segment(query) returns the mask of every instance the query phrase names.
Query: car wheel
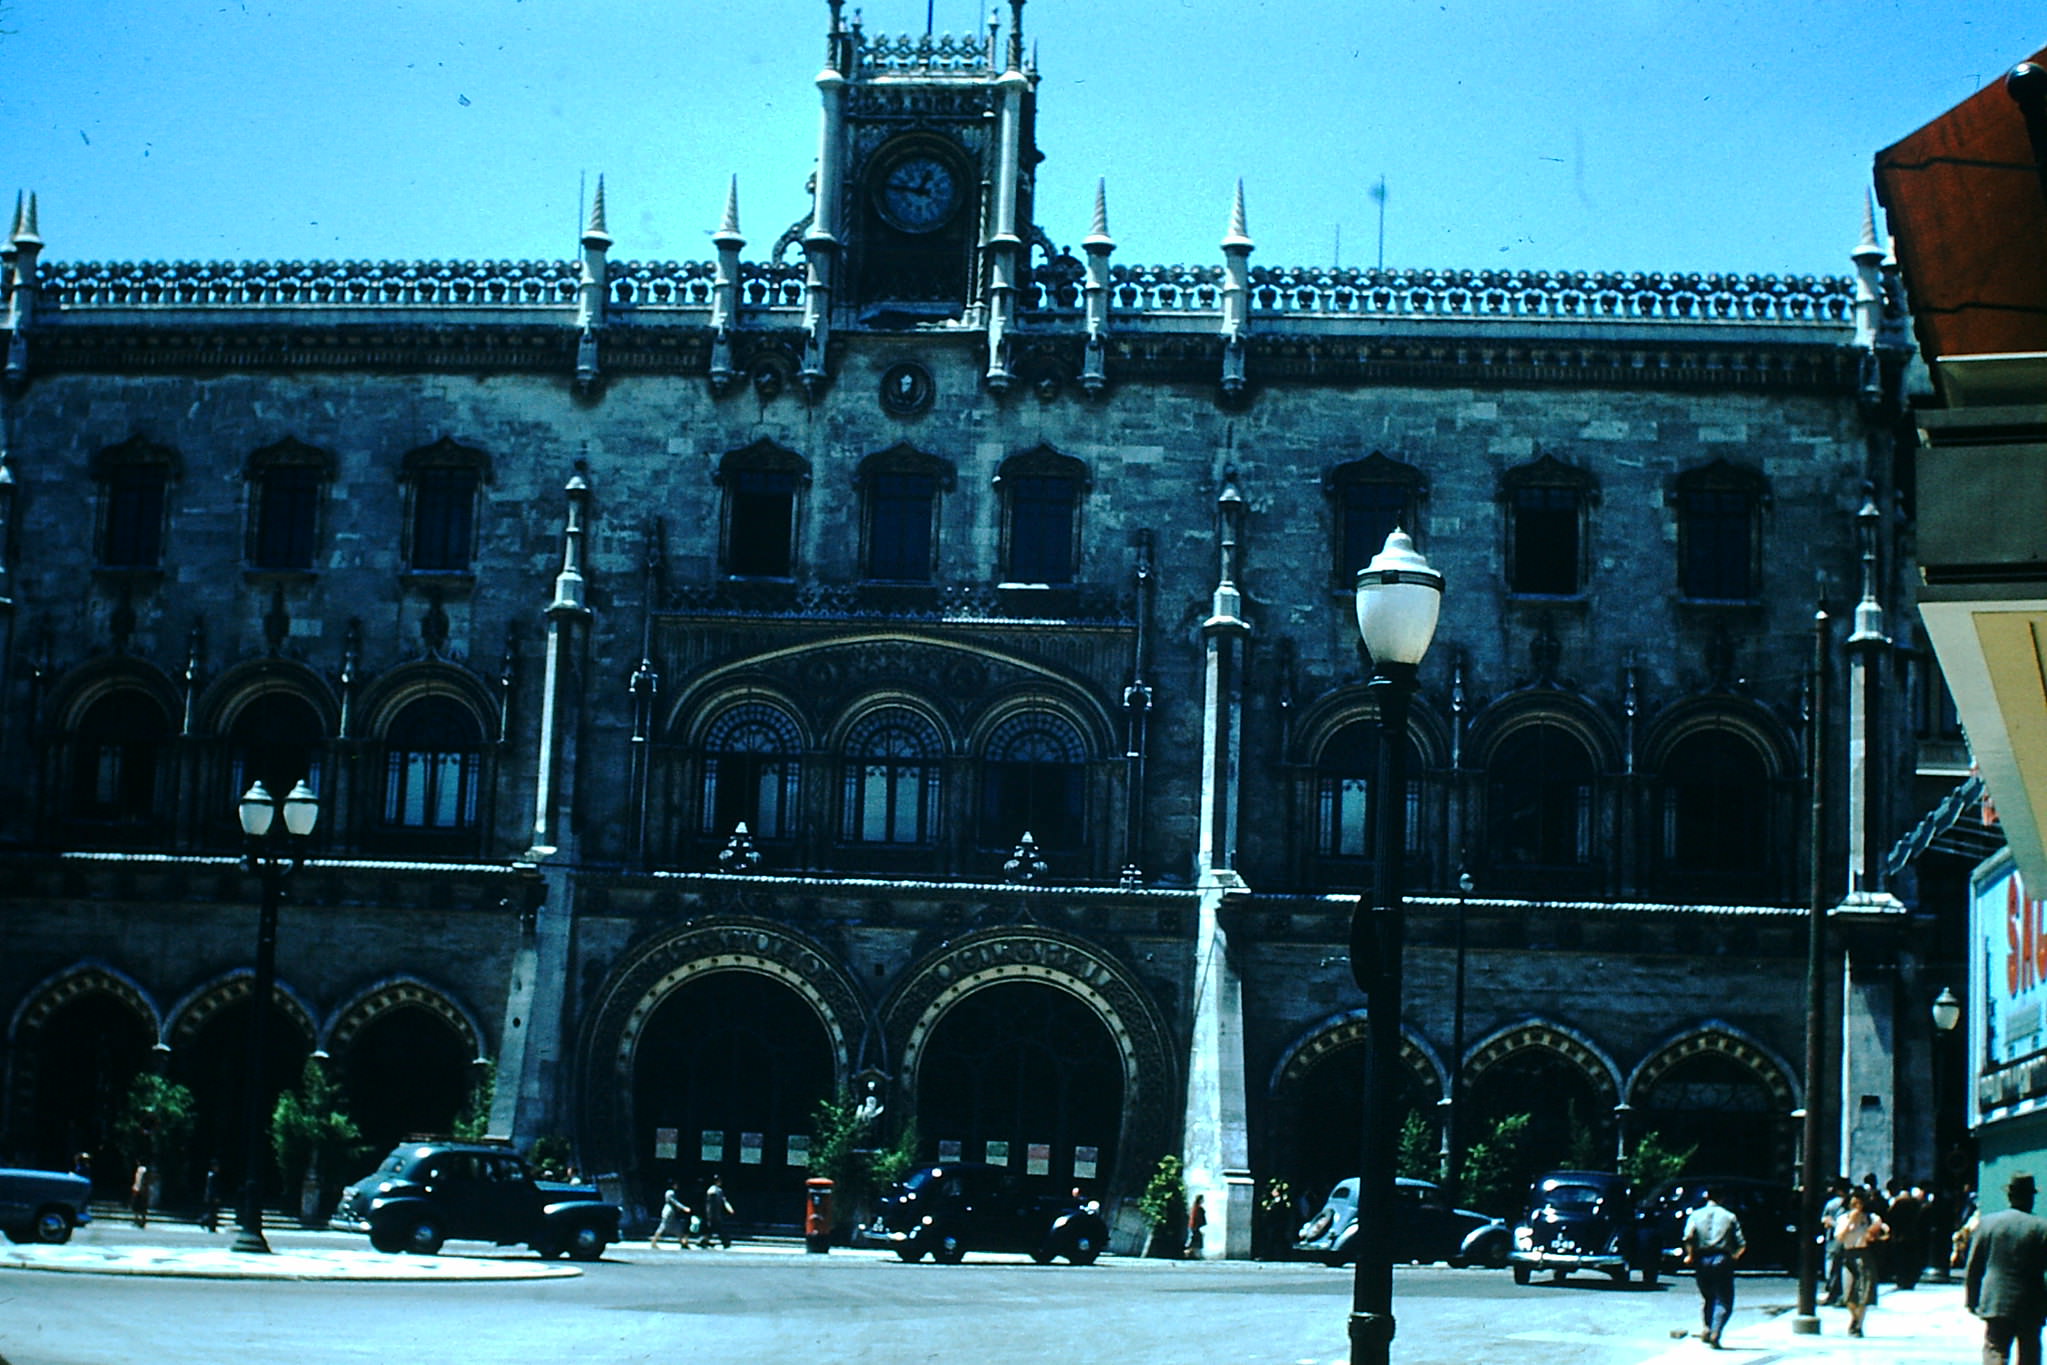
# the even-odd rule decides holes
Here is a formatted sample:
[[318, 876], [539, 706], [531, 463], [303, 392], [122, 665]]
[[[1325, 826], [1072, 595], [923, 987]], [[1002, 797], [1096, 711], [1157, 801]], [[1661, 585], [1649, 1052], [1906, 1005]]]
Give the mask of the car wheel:
[[564, 1255], [567, 1249], [558, 1238], [548, 1235], [537, 1240], [531, 1244], [536, 1255], [542, 1259], [554, 1259]]
[[38, 1212], [33, 1223], [33, 1240], [38, 1243], [53, 1245], [65, 1243], [71, 1238], [73, 1224], [70, 1213], [61, 1207], [44, 1208]]
[[1558, 1269], [1553, 1272], [1553, 1283], [1561, 1285], [1569, 1279], [1570, 1271], [1566, 1269]]
[[1525, 1286], [1530, 1284], [1532, 1276], [1529, 1267], [1521, 1265], [1514, 1265], [1512, 1269], [1513, 1278], [1515, 1283], [1520, 1286]]
[[371, 1244], [376, 1251], [389, 1254], [397, 1253], [405, 1249], [405, 1242], [399, 1231], [387, 1225], [375, 1225], [369, 1233]]
[[1030, 1255], [1034, 1263], [1040, 1265], [1048, 1265], [1054, 1260], [1057, 1253], [1050, 1245], [1046, 1244], [1033, 1249]]
[[586, 1226], [575, 1229], [569, 1236], [566, 1250], [570, 1259], [581, 1261], [594, 1261], [601, 1257], [608, 1243], [600, 1229]]
[[921, 1245], [914, 1243], [907, 1243], [896, 1247], [896, 1253], [900, 1260], [906, 1263], [915, 1263], [921, 1260], [925, 1250]]
[[1509, 1252], [1507, 1243], [1503, 1240], [1496, 1240], [1487, 1246], [1482, 1254], [1484, 1264], [1490, 1269], [1502, 1269], [1508, 1265]]
[[962, 1240], [954, 1234], [941, 1234], [935, 1238], [930, 1251], [935, 1262], [946, 1264], [958, 1264], [963, 1260], [966, 1249]]
[[1092, 1235], [1082, 1234], [1075, 1238], [1067, 1254], [1068, 1263], [1077, 1266], [1084, 1266], [1093, 1264], [1099, 1256], [1099, 1248]]
[[436, 1219], [429, 1216], [419, 1216], [407, 1225], [403, 1240], [404, 1249], [417, 1254], [426, 1255], [438, 1254], [444, 1244], [445, 1236]]

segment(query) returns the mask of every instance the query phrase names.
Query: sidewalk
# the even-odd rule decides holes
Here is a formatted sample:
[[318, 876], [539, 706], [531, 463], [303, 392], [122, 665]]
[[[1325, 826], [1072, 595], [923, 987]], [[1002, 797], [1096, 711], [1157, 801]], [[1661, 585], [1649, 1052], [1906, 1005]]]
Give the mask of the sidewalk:
[[1878, 1365], [1964, 1365], [1980, 1358], [1982, 1323], [1963, 1308], [1961, 1282], [1942, 1284], [1923, 1281], [1912, 1292], [1883, 1287], [1877, 1305], [1866, 1314], [1862, 1339], [1847, 1336], [1847, 1313], [1844, 1309], [1820, 1308], [1820, 1334], [1803, 1336], [1793, 1331], [1794, 1312], [1782, 1304], [1763, 1304], [1751, 1309], [1739, 1306], [1723, 1337], [1724, 1350], [1714, 1351], [1694, 1335], [1643, 1361], [1640, 1365], [1698, 1365], [1711, 1360], [1763, 1365], [1779, 1361], [1815, 1365], [1825, 1360], [1866, 1361]]

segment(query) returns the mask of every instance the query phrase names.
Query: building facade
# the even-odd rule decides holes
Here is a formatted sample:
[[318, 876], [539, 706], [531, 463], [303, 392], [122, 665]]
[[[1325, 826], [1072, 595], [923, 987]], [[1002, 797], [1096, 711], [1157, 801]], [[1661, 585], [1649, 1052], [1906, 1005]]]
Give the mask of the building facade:
[[[1911, 817], [1912, 732], [1884, 610], [1901, 611], [1905, 523], [1895, 501], [1900, 357], [1878, 252], [1841, 280], [1256, 267], [1244, 190], [1218, 209], [1219, 263], [1162, 269], [1118, 263], [1102, 191], [1075, 256], [1032, 195], [1036, 82], [1015, 4], [1007, 34], [966, 41], [868, 36], [832, 8], [812, 215], [748, 260], [734, 189], [707, 263], [614, 260], [601, 185], [573, 262], [111, 265], [46, 261], [33, 198], [11, 233], [0, 557], [0, 858], [5, 860], [5, 1145], [27, 1160], [114, 1149], [105, 1116], [132, 1074], [155, 1066], [195, 1088], [202, 1121], [188, 1160], [234, 1159], [256, 888], [237, 863], [239, 793], [309, 784], [323, 814], [281, 919], [273, 1083], [324, 1050], [373, 1142], [452, 1123], [484, 1060], [495, 1064], [494, 1130], [522, 1141], [559, 1134], [641, 1200], [668, 1171], [720, 1167], [744, 1217], [793, 1221], [812, 1109], [841, 1089], [880, 1101], [879, 1131], [1129, 1198], [1168, 1152], [1208, 1197], [1217, 1252], [1246, 1253], [1261, 1181], [1315, 1196], [1356, 1164], [1365, 1020], [1346, 962], [1378, 742], [1350, 600], [1353, 576], [1398, 525], [1449, 579], [1409, 732], [1406, 1063], [1428, 1141], [1465, 1143], [1525, 1112], [1524, 1164], [1619, 1159], [1651, 1132], [1713, 1169], [1788, 1177], [1804, 1095], [1805, 920], [1817, 890], [1831, 916], [1829, 1160], [1890, 1171], [1925, 1161], [1924, 1055], [1899, 1030], [1928, 942], [1927, 918], [1885, 891], [1882, 852]], [[1838, 621], [1823, 656], [1860, 651], [1814, 693], [1814, 601]]]

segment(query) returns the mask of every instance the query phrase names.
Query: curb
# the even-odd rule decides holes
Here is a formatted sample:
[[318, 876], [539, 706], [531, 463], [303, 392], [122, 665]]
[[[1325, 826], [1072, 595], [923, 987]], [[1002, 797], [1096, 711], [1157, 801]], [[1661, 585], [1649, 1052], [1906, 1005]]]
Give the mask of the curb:
[[242, 1280], [397, 1282], [474, 1282], [571, 1278], [584, 1274], [580, 1268], [539, 1261], [447, 1256], [389, 1256], [378, 1253], [339, 1251], [292, 1251], [255, 1255], [218, 1248], [190, 1250], [156, 1247], [35, 1246], [0, 1249], [0, 1270], [22, 1270], [60, 1273]]

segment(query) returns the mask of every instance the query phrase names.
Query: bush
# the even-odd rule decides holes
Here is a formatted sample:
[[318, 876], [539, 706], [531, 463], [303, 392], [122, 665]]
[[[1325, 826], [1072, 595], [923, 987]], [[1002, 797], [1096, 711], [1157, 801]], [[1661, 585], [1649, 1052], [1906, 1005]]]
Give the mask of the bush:
[[[134, 1076], [124, 1103], [112, 1126], [125, 1156], [132, 1162], [148, 1162], [161, 1173], [178, 1165], [195, 1125], [195, 1101], [191, 1090], [152, 1072]], [[125, 1175], [120, 1186], [126, 1188]]]
[[1160, 1158], [1137, 1206], [1147, 1225], [1154, 1230], [1177, 1226], [1184, 1214], [1186, 1195], [1182, 1160], [1176, 1155], [1168, 1154]]
[[467, 1104], [453, 1124], [453, 1136], [459, 1139], [473, 1141], [484, 1137], [488, 1134], [494, 1099], [496, 1066], [494, 1061], [486, 1060], [474, 1069], [479, 1073], [472, 1083]]
[[1679, 1175], [1689, 1166], [1697, 1152], [1696, 1144], [1681, 1149], [1665, 1145], [1659, 1132], [1651, 1130], [1644, 1133], [1621, 1164], [1621, 1173], [1636, 1191], [1641, 1192], [1660, 1181]]
[[1403, 1119], [1398, 1139], [1396, 1158], [1396, 1174], [1401, 1177], [1434, 1181], [1440, 1171], [1440, 1141], [1434, 1125], [1429, 1122], [1418, 1109], [1409, 1109]]
[[360, 1131], [343, 1106], [340, 1087], [329, 1077], [319, 1059], [309, 1057], [303, 1067], [298, 1089], [280, 1094], [271, 1118], [270, 1133], [272, 1148], [287, 1188], [310, 1175], [323, 1187], [335, 1186], [353, 1176], [366, 1151]]
[[1495, 1216], [1510, 1217], [1519, 1211], [1520, 1188], [1518, 1147], [1531, 1121], [1527, 1113], [1504, 1116], [1495, 1121], [1486, 1135], [1469, 1147], [1464, 1160], [1458, 1202], [1475, 1210]]

